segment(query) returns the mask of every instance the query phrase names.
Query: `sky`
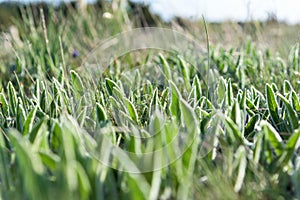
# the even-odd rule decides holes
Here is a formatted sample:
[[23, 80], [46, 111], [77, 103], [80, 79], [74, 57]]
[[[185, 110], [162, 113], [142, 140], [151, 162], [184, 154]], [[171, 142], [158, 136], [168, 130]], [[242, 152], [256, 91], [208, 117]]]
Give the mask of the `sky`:
[[[207, 21], [211, 21], [218, 22], [226, 20], [233, 20], [242, 21], [254, 19], [261, 20], [266, 20], [270, 14], [276, 14], [278, 20], [287, 22], [291, 24], [300, 23], [300, 0], [134, 0], [132, 1], [144, 2], [150, 5], [151, 11], [162, 16], [162, 18], [166, 20], [170, 20], [174, 15], [194, 19], [199, 18], [203, 15]], [[26, 2], [31, 1], [35, 2], [41, 0], [20, 0], [18, 1]], [[55, 2], [59, 2], [59, 0], [45, 0], [49, 2], [53, 1]], [[96, 1], [94, 0], [86, 0], [89, 2]]]
[[254, 19], [258, 19], [263, 20], [267, 19], [269, 14], [276, 14], [277, 18], [282, 21], [285, 21], [289, 23], [300, 23], [300, 0], [144, 0], [144, 2], [150, 2], [152, 12], [158, 13], [165, 19], [170, 19], [174, 14], [185, 17], [194, 18], [198, 18], [203, 15], [209, 21], [219, 21], [228, 20], [228, 19], [241, 21]]

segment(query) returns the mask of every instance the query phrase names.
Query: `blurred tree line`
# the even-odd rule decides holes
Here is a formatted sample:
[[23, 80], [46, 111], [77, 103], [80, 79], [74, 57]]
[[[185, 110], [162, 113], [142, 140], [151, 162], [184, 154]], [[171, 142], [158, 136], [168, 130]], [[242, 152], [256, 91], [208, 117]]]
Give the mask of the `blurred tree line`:
[[130, 19], [136, 27], [141, 27], [152, 26], [156, 25], [162, 21], [158, 16], [154, 16], [150, 11], [148, 5], [141, 3], [136, 3], [129, 0], [115, 0], [109, 1], [103, 0], [99, 0], [92, 4], [86, 4], [86, 0], [75, 0], [69, 3], [61, 3], [56, 6], [51, 5], [44, 2], [32, 3], [22, 3], [15, 1], [7, 1], [0, 4], [0, 31], [6, 31], [11, 25], [15, 24], [15, 20], [22, 20], [22, 11], [30, 8], [34, 17], [37, 21], [40, 19], [40, 9], [42, 8], [45, 15], [46, 21], [50, 11], [58, 11], [63, 12], [66, 16], [75, 10], [79, 13], [83, 14], [86, 10], [91, 9], [96, 9], [100, 12], [108, 12], [106, 11], [115, 12], [124, 12]]

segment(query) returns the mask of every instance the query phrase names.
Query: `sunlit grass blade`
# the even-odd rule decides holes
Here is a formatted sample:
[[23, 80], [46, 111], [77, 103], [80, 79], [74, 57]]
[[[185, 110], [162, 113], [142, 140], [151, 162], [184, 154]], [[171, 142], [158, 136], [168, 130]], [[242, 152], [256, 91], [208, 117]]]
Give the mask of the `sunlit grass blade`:
[[159, 58], [162, 65], [164, 74], [167, 80], [172, 80], [172, 76], [170, 67], [167, 61], [163, 55], [161, 54], [159, 54]]
[[182, 75], [185, 83], [185, 88], [186, 86], [187, 91], [190, 91], [191, 87], [189, 75], [189, 70], [185, 61], [186, 60], [184, 60], [181, 58], [179, 58], [179, 62]]
[[271, 145], [274, 149], [276, 154], [280, 156], [283, 150], [283, 141], [281, 137], [277, 131], [267, 122], [265, 121], [261, 121], [260, 125], [262, 128], [264, 135], [265, 133], [265, 138]]
[[124, 96], [123, 101], [126, 106], [130, 116], [134, 122], [138, 123], [139, 121], [139, 119], [136, 108], [135, 107], [131, 101], [130, 101], [125, 97]]
[[101, 124], [105, 122], [108, 118], [107, 119], [107, 115], [104, 108], [101, 104], [97, 103], [96, 104], [96, 113], [98, 121], [98, 122], [100, 125], [101, 127]]
[[246, 175], [247, 162], [246, 151], [244, 146], [240, 146], [237, 150], [236, 155], [237, 153], [237, 159], [239, 160], [239, 164], [238, 169], [237, 179], [235, 183], [234, 190], [235, 192], [239, 192], [241, 190], [244, 180], [244, 179]]
[[37, 109], [37, 107], [34, 108], [34, 109], [30, 111], [30, 112], [26, 118], [25, 122], [24, 123], [23, 131], [23, 135], [27, 135], [30, 131], [31, 132], [35, 118]]
[[5, 117], [9, 116], [9, 106], [7, 100], [5, 96], [1, 91], [0, 94], [0, 103], [1, 101], [0, 109], [1, 109], [0, 111], [3, 115]]
[[266, 95], [268, 108], [270, 115], [271, 119], [275, 126], [279, 128], [280, 127], [281, 123], [280, 117], [278, 111], [279, 113], [279, 107], [276, 99], [275, 94], [271, 86], [267, 84], [266, 87]]
[[14, 87], [11, 82], [9, 82], [7, 88], [8, 92], [9, 106], [10, 111], [13, 116], [16, 116], [17, 108], [17, 101], [18, 103], [16, 91]]
[[71, 79], [73, 87], [74, 91], [75, 89], [75, 94], [79, 96], [78, 97], [82, 96], [83, 95], [85, 91], [83, 83], [78, 73], [72, 70], [70, 73], [71, 73]]
[[200, 131], [198, 126], [199, 124], [197, 119], [193, 110], [189, 104], [183, 100], [180, 100], [180, 107], [182, 111], [183, 119], [184, 122], [188, 132], [187, 133], [188, 135], [186, 139], [187, 144], [191, 144], [186, 147], [187, 149], [182, 156], [181, 160], [178, 162], [182, 162], [182, 164], [183, 170], [182, 168], [183, 174], [182, 181], [178, 189], [178, 196], [176, 196], [180, 199], [188, 199], [189, 197], [189, 190], [191, 186], [192, 188], [191, 180], [195, 166], [195, 161], [196, 163], [198, 149], [197, 148], [199, 141], [199, 131]]

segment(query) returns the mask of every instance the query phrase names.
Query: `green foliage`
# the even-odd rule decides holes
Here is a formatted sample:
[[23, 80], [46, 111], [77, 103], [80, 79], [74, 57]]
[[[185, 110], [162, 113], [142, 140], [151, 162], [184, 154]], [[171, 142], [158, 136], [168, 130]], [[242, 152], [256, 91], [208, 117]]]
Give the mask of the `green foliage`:
[[[300, 132], [299, 123], [300, 111], [299, 86], [296, 80], [299, 69], [299, 44], [292, 48], [288, 59], [274, 57], [268, 52], [266, 56], [248, 40], [243, 48], [228, 50], [212, 47], [208, 63], [205, 56], [195, 62], [174, 53], [163, 53], [147, 55], [147, 63], [152, 56], [164, 79], [161, 84], [152, 84], [153, 77], [149, 77], [142, 67], [136, 67], [134, 62], [114, 58], [117, 65], [113, 66], [100, 76], [93, 80], [81, 74], [82, 70], [78, 68], [79, 60], [69, 55], [72, 48], [86, 53], [89, 49], [83, 45], [94, 45], [96, 34], [105, 34], [104, 30], [113, 32], [121, 28], [119, 22], [103, 22], [102, 26], [94, 26], [95, 12], [89, 11], [86, 15], [65, 19], [60, 15], [56, 16], [66, 25], [59, 25], [54, 21], [46, 21], [47, 32], [44, 36], [43, 21], [34, 25], [30, 16], [25, 15], [28, 11], [24, 11], [25, 24], [21, 34], [24, 41], [24, 48], [16, 48], [15, 60], [18, 70], [15, 77], [1, 74], [0, 108], [0, 192], [2, 199], [191, 199], [203, 198], [212, 199], [230, 199], [243, 198], [258, 199], [280, 197], [290, 199], [299, 197], [299, 140]], [[196, 72], [190, 63], [198, 63], [199, 72]], [[123, 73], [123, 65], [129, 67], [131, 73]], [[212, 77], [209, 82], [203, 77]]]

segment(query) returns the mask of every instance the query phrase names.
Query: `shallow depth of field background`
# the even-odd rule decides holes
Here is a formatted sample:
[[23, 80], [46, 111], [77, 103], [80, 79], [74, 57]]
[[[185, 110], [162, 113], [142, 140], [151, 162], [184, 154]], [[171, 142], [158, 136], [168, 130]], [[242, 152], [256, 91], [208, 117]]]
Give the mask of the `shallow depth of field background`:
[[[8, 2], [0, 4], [0, 199], [131, 199], [135, 200], [146, 199], [154, 200], [193, 199], [300, 199], [300, 57], [298, 0], [248, 1], [153, 0], [141, 2], [122, 0], [111, 0], [85, 5], [74, 2], [52, 5], [41, 2], [30, 4]], [[118, 54], [114, 51], [108, 51], [96, 49], [108, 38], [116, 39], [119, 33], [129, 33], [139, 28], [141, 36], [139, 41], [147, 40], [146, 27], [167, 28], [196, 41], [199, 48], [187, 45], [182, 56], [180, 51], [165, 51], [161, 49], [145, 49]], [[92, 57], [98, 59], [106, 53], [109, 64], [104, 66], [89, 62]], [[118, 40], [110, 40], [108, 47]], [[158, 41], [165, 41], [163, 36]]]

